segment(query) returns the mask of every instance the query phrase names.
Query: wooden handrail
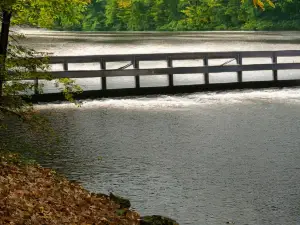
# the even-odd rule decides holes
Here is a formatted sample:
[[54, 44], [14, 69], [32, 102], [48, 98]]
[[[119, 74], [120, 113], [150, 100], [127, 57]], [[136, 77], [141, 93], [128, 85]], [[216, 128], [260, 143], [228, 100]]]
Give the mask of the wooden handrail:
[[285, 70], [289, 69], [293, 70], [296, 69], [300, 69], [300, 63], [287, 63], [275, 64], [272, 63], [268, 64], [263, 64], [241, 65], [215, 66], [190, 67], [157, 68], [149, 69], [139, 69], [117, 70], [96, 70], [66, 71], [55, 71], [51, 72], [54, 78], [78, 78], [107, 77], [130, 76], [160, 75], [167, 74], [181, 74], [202, 73], [206, 74], [211, 73], [235, 72], [246, 71], [279, 70]]
[[131, 61], [134, 59], [140, 61], [155, 61], [166, 60], [167, 57], [171, 60], [197, 59], [203, 59], [206, 57], [209, 59], [215, 59], [234, 58], [238, 55], [243, 58], [272, 58], [273, 56], [282, 57], [287, 57], [300, 56], [300, 50], [286, 50], [282, 51], [244, 51], [222, 52], [199, 52], [177, 53], [165, 53], [143, 54], [136, 54], [114, 55], [99, 55], [77, 56], [53, 56], [49, 57], [49, 64], [61, 64], [65, 62], [70, 63], [89, 63], [98, 62], [103, 59], [106, 62]]
[[[273, 72], [273, 85], [279, 85], [281, 81], [278, 78], [278, 70], [293, 70], [300, 69], [300, 63], [278, 63], [278, 57], [300, 57], [300, 50], [285, 50], [283, 51], [244, 51], [222, 52], [199, 52], [177, 53], [134, 54], [118, 55], [101, 55], [79, 56], [55, 56], [49, 57], [49, 64], [62, 64], [64, 68], [60, 71], [47, 71], [52, 74], [53, 78], [97, 78], [101, 79], [101, 91], [105, 93], [110, 91], [107, 85], [107, 77], [133, 76], [135, 80], [135, 88], [137, 92], [142, 92], [145, 87], [141, 87], [140, 76], [168, 75], [168, 81], [167, 90], [176, 90], [177, 87], [174, 83], [174, 75], [179, 74], [204, 74], [204, 87], [215, 86], [211, 84], [209, 75], [212, 73], [220, 73], [233, 72], [237, 73], [237, 86], [250, 85], [243, 81], [243, 71], [261, 71], [268, 70]], [[69, 67], [73, 63], [99, 63], [99, 70], [70, 70]], [[203, 66], [199, 66], [177, 67], [174, 64], [174, 60], [197, 60], [203, 60]], [[141, 69], [139, 63], [143, 61], [162, 61], [166, 62], [166, 66], [161, 68], [153, 68]], [[133, 65], [133, 69], [128, 69], [128, 66], [122, 67], [118, 69], [107, 69], [107, 62], [128, 62]], [[256, 64], [243, 64], [244, 58], [266, 58], [270, 60], [270, 63]], [[227, 65], [231, 60], [220, 65], [211, 65], [210, 59], [231, 59], [236, 60], [236, 65]], [[38, 73], [44, 72], [33, 72], [32, 77], [26, 80], [35, 80], [35, 94], [38, 94]], [[186, 85], [187, 90], [189, 85]], [[259, 80], [256, 84], [260, 82]]]

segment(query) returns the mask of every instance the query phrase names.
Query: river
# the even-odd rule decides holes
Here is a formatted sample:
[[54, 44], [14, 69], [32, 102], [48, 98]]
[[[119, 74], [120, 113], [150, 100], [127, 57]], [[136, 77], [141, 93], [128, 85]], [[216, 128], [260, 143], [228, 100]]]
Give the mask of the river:
[[[67, 103], [40, 104], [35, 106], [44, 113], [51, 112], [50, 120], [62, 140], [57, 150], [51, 152], [51, 156], [44, 156], [38, 160], [45, 166], [50, 166], [57, 169], [71, 179], [79, 180], [89, 191], [107, 193], [111, 191], [130, 199], [134, 208], [144, 215], [161, 214], [176, 219], [181, 225], [217, 225], [232, 222], [238, 225], [300, 224], [300, 93], [298, 88], [255, 90], [223, 92], [197, 93], [186, 95], [164, 96], [153, 96], [134, 98], [121, 98], [84, 101], [80, 108]], [[252, 50], [275, 50], [300, 49], [300, 32], [242, 32], [140, 33], [107, 33], [53, 32], [41, 30], [24, 30], [28, 37], [24, 43], [29, 46], [58, 55], [124, 54], [133, 53], [176, 52]], [[299, 72], [283, 71], [279, 73], [279, 80], [300, 77]], [[244, 74], [249, 79], [267, 78], [273, 74], [265, 72]], [[93, 81], [79, 81], [88, 88], [93, 87]], [[159, 79], [155, 81], [144, 80], [145, 85], [163, 82]], [[112, 80], [111, 88], [118, 84], [118, 80]], [[296, 61], [300, 58], [279, 59]], [[216, 76], [215, 82], [225, 80]], [[180, 82], [186, 82], [185, 78], [178, 78]], [[120, 66], [114, 63], [112, 67]], [[122, 80], [123, 84], [130, 82]]]

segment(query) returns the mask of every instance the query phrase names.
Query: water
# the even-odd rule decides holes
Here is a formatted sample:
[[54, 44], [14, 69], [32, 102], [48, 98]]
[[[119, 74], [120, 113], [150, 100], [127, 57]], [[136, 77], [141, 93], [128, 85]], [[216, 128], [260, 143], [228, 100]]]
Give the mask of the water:
[[[89, 191], [106, 193], [112, 191], [129, 198], [136, 209], [143, 214], [160, 214], [172, 217], [184, 225], [197, 225], [202, 224], [215, 225], [230, 222], [243, 225], [272, 224], [300, 224], [300, 172], [300, 143], [299, 139], [300, 127], [300, 95], [299, 88], [293, 89], [273, 89], [257, 91], [243, 91], [196, 94], [172, 96], [153, 96], [138, 98], [122, 98], [85, 101], [80, 109], [67, 103], [41, 104], [36, 107], [43, 112], [51, 112], [51, 121], [63, 141], [50, 156], [45, 156], [39, 161], [46, 166], [52, 166], [65, 174], [71, 179], [79, 180]], [[38, 32], [31, 32], [27, 44], [33, 45], [39, 50], [48, 50], [56, 55], [136, 53], [198, 51], [257, 50], [300, 49], [298, 42], [299, 33], [194, 33], [171, 35], [152, 34], [148, 35], [136, 34], [132, 41], [130, 34], [119, 35], [115, 34]], [[43, 38], [35, 37], [44, 34]]]

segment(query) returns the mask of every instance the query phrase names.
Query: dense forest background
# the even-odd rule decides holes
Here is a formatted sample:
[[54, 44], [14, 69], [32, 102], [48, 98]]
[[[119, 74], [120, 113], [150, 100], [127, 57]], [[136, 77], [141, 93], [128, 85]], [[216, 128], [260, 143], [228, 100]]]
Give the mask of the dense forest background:
[[53, 29], [62, 30], [104, 31], [190, 31], [213, 30], [300, 30], [300, 0], [281, 0], [273, 1], [276, 5], [275, 9], [267, 4], [265, 10], [253, 7], [252, 0], [245, 0], [243, 4], [240, 0], [91, 0], [91, 2], [85, 10], [79, 9], [81, 16], [78, 24], [70, 23], [64, 15], [59, 15]]

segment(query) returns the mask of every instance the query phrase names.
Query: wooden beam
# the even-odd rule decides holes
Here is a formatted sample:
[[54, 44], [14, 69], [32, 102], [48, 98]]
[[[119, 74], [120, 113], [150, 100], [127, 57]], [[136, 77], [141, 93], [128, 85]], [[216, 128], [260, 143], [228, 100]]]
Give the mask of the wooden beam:
[[[169, 86], [172, 87], [174, 86], [174, 83], [173, 74], [169, 73], [168, 76]], [[168, 58], [167, 60], [167, 64], [168, 68], [172, 68], [173, 66], [173, 62], [171, 58]]]
[[37, 77], [34, 81], [34, 94], [39, 94], [39, 90], [38, 86], [39, 86], [38, 78]]
[[[39, 82], [37, 76], [34, 80], [34, 94], [37, 94], [35, 95], [39, 94], [39, 87], [38, 89], [39, 85]], [[36, 73], [37, 69], [35, 66], [35, 71]]]
[[[238, 65], [242, 65], [242, 56], [243, 55], [239, 54], [237, 56], [237, 63]], [[242, 71], [238, 71], [237, 73], [238, 77], [238, 82], [241, 83], [242, 81]]]
[[[273, 72], [273, 79], [275, 82], [278, 81], [278, 70], [274, 69]], [[273, 54], [272, 59], [273, 64], [277, 64], [277, 56], [274, 52]]]
[[[101, 77], [101, 88], [102, 90], [106, 90], [107, 88], [107, 82], [106, 77]], [[104, 59], [101, 59], [100, 62], [100, 66], [101, 70], [106, 70], [106, 63]]]
[[79, 56], [53, 56], [49, 57], [49, 64], [56, 64], [63, 63], [66, 61], [69, 63], [86, 63], [99, 62], [99, 58], [101, 58], [108, 62], [131, 61], [133, 57], [139, 61], [153, 61], [164, 60], [168, 57], [173, 60], [200, 59], [204, 59], [206, 56], [210, 59], [214, 59], [235, 58], [237, 54], [240, 54], [242, 58], [265, 58], [263, 57], [271, 58], [274, 53], [279, 57], [287, 57], [300, 56], [300, 50], [285, 50], [283, 51], [244, 51], [236, 52], [238, 51], [228, 52], [198, 52], [176, 53], [166, 53], [144, 54], [136, 54], [114, 55], [101, 55]]
[[[136, 74], [135, 77], [135, 86], [136, 88], [140, 88], [140, 78], [138, 74]], [[132, 62], [133, 66], [134, 69], [138, 70], [139, 68], [139, 62], [135, 57]]]
[[214, 73], [248, 71], [274, 70], [300, 69], [300, 63], [291, 63], [275, 64], [260, 64], [240, 65], [218, 66], [191, 67], [160, 68], [146, 69], [139, 69], [117, 70], [107, 70], [91, 71], [87, 70], [79, 71], [55, 71], [51, 72], [54, 78], [63, 78], [61, 77], [70, 78], [77, 78], [100, 77], [106, 77], [129, 76], [138, 76], [151, 75], [174, 74], [201, 73]]
[[65, 60], [63, 63], [63, 69], [64, 71], [68, 71], [68, 62]]
[[[99, 98], [108, 97], [141, 96], [147, 95], [168, 94], [191, 93], [196, 92], [219, 91], [237, 90], [244, 89], [250, 89], [273, 88], [280, 87], [278, 88], [287, 87], [295, 87], [300, 85], [300, 80], [279, 80], [278, 82], [268, 81], [251, 81], [240, 83], [235, 82], [231, 83], [220, 83], [205, 85], [202, 84], [198, 85], [177, 85], [172, 88], [164, 87], [143, 87], [138, 89], [132, 88], [113, 89], [109, 89], [105, 91], [91, 90], [93, 91], [84, 91], [84, 92], [74, 96], [74, 98], [79, 99]], [[44, 94], [36, 95], [31, 98], [30, 101], [35, 102], [48, 102], [60, 100], [65, 100], [63, 93], [46, 93]]]
[[233, 58], [236, 54], [236, 52], [213, 52], [209, 53], [202, 52], [194, 53], [166, 53], [144, 54], [136, 54], [114, 55], [102, 55], [80, 56], [55, 56], [49, 57], [49, 64], [56, 64], [64, 62], [66, 59], [70, 63], [81, 63], [98, 62], [99, 58], [103, 58], [107, 62], [112, 62], [131, 61], [134, 57], [138, 61], [155, 61], [164, 60], [169, 57], [169, 58], [174, 60], [199, 59], [203, 59], [207, 54], [209, 58], [216, 58], [214, 59], [223, 58]]
[[[207, 71], [208, 72], [204, 72], [204, 78], [205, 84], [209, 84], [209, 72]], [[204, 67], [207, 68], [209, 64], [208, 63], [208, 57], [206, 56], [203, 60]]]

